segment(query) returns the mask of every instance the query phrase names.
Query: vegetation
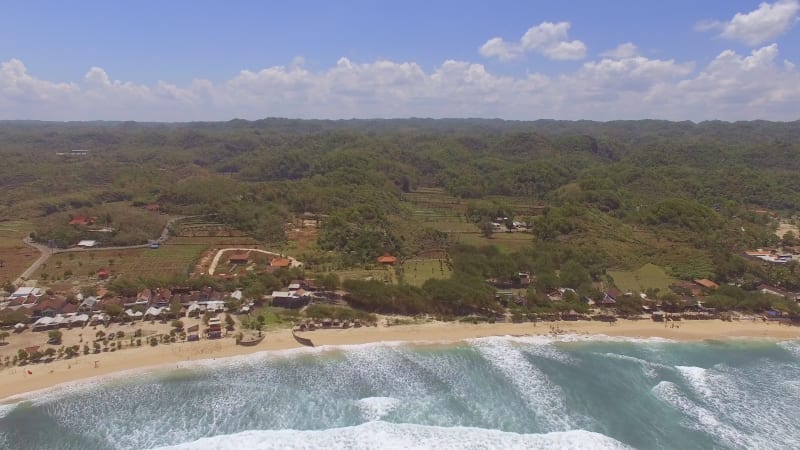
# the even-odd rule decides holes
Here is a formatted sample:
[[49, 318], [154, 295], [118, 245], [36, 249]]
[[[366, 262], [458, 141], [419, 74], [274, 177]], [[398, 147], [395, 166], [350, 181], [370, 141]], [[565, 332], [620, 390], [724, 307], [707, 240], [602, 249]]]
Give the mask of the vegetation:
[[[543, 312], [554, 309], [543, 296], [559, 286], [574, 289], [577, 297], [563, 303], [577, 312], [586, 308], [578, 299], [597, 296], [599, 288], [614, 285], [625, 290], [666, 289], [673, 281], [706, 278], [751, 289], [765, 282], [789, 290], [800, 289], [798, 264], [772, 266], [741, 258], [743, 250], [784, 245], [789, 252], [798, 242], [794, 232], [776, 235], [776, 217], [791, 218], [800, 208], [800, 127], [795, 123], [679, 123], [659, 121], [577, 122], [546, 121], [516, 122], [473, 120], [313, 121], [267, 119], [251, 122], [171, 124], [117, 123], [0, 123], [0, 189], [0, 219], [9, 219], [0, 230], [19, 246], [20, 229], [32, 230], [34, 240], [59, 246], [72, 245], [79, 239], [95, 239], [106, 245], [138, 244], [156, 237], [169, 216], [198, 215], [216, 225], [194, 222], [185, 226], [206, 234], [237, 230], [257, 243], [279, 251], [303, 248], [297, 256], [327, 289], [345, 288], [349, 305], [369, 312], [450, 315], [491, 314], [503, 310], [487, 280], [496, 285], [519, 285], [521, 272], [533, 274], [528, 305]], [[184, 235], [157, 249], [57, 254], [34, 276], [51, 282], [96, 274], [101, 267], [111, 270], [111, 292], [129, 295], [144, 287], [179, 285], [241, 288], [249, 302], [306, 274], [299, 269], [237, 273], [236, 281], [189, 276], [205, 245]], [[727, 293], [708, 299], [723, 308], [731, 304], [753, 309], [764, 299]], [[307, 246], [288, 241], [305, 216], [320, 221]], [[54, 154], [76, 146], [91, 149], [88, 157], [72, 158]], [[399, 258], [396, 267], [378, 267], [375, 259], [387, 252]], [[250, 321], [251, 326], [267, 326], [274, 319], [266, 311]], [[91, 217], [93, 225], [69, 224], [76, 217]], [[0, 317], [2, 326], [17, 323], [10, 313]], [[160, 213], [145, 207], [157, 203]]]

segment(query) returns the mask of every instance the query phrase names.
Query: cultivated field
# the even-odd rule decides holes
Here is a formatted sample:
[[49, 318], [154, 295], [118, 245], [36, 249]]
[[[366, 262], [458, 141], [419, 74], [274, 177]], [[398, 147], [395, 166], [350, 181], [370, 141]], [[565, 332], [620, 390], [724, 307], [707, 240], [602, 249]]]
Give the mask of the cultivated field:
[[445, 279], [450, 277], [452, 271], [446, 263], [440, 259], [430, 259], [428, 260], [409, 260], [404, 262], [403, 267], [403, 277], [405, 282], [410, 285], [417, 286], [421, 286], [429, 279]]
[[26, 270], [39, 256], [39, 252], [23, 244], [22, 239], [31, 231], [32, 227], [30, 223], [23, 221], [8, 221], [6, 222], [0, 222], [0, 283], [12, 282]]
[[32, 278], [45, 282], [59, 281], [69, 279], [97, 279], [97, 274], [100, 269], [104, 268], [108, 269], [112, 277], [119, 275], [134, 278], [162, 278], [178, 275], [185, 275], [193, 269], [195, 263], [206, 246], [202, 244], [177, 244], [170, 242], [157, 249], [100, 250], [60, 253], [54, 255], [33, 274]]
[[489, 238], [484, 237], [481, 233], [466, 233], [455, 235], [455, 240], [460, 243], [478, 246], [496, 246], [502, 252], [507, 253], [511, 253], [531, 244], [533, 241], [533, 237], [530, 233], [515, 232], [513, 233], [495, 233]]

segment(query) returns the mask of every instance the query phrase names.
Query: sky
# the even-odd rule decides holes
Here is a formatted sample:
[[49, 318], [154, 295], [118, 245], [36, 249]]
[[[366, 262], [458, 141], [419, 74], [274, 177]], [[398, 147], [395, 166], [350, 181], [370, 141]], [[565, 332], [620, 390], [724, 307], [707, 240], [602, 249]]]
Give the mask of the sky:
[[739, 0], [655, 0], [491, 1], [456, 0], [218, 1], [13, 1], [0, 1], [0, 120], [105, 120], [178, 121], [248, 119], [271, 117], [332, 119], [422, 117], [474, 117], [518, 120], [561, 119], [770, 120], [791, 121], [800, 117], [800, 0], [751, 1]]

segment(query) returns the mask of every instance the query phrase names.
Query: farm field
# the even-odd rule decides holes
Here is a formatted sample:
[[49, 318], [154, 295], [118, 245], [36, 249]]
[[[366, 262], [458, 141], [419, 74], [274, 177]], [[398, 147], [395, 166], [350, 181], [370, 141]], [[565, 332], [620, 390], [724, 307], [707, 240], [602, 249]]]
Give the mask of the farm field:
[[668, 292], [669, 286], [677, 281], [675, 278], [669, 276], [662, 267], [652, 264], [646, 264], [639, 269], [631, 271], [623, 271], [609, 270], [608, 273], [613, 279], [617, 287], [621, 290], [627, 292], [639, 291], [641, 292], [649, 288], [654, 288], [658, 289], [662, 292]]
[[8, 221], [6, 222], [0, 222], [0, 283], [12, 282], [34, 262], [39, 256], [39, 252], [36, 250], [23, 244], [22, 239], [31, 231], [31, 224], [24, 221]]
[[495, 233], [489, 238], [484, 237], [481, 233], [466, 233], [455, 235], [454, 240], [460, 243], [477, 246], [496, 246], [502, 252], [507, 253], [511, 253], [518, 250], [523, 246], [530, 245], [533, 241], [533, 236], [528, 233], [514, 232], [516, 233]]
[[179, 244], [167, 243], [156, 249], [102, 250], [60, 253], [53, 256], [31, 277], [43, 281], [58, 281], [76, 277], [81, 278], [96, 278], [99, 270], [107, 267], [112, 277], [119, 275], [132, 278], [162, 278], [178, 275], [186, 275], [207, 246], [203, 244]]
[[380, 281], [387, 281], [394, 284], [396, 282], [394, 270], [392, 268], [388, 269], [383, 267], [379, 267], [371, 270], [363, 269], [344, 270], [334, 271], [335, 274], [338, 275], [341, 281], [349, 279], [356, 280], [365, 280], [370, 279]]
[[404, 262], [403, 267], [403, 278], [407, 284], [420, 287], [429, 279], [446, 279], [451, 276], [452, 271], [444, 261], [439, 259], [429, 259], [427, 260], [409, 260]]

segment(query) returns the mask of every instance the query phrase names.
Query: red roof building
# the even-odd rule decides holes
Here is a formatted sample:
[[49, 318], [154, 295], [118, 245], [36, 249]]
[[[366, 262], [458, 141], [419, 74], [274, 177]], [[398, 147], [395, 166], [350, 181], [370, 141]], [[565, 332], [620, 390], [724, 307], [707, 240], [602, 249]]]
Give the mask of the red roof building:
[[381, 264], [392, 265], [394, 265], [397, 261], [397, 257], [391, 255], [391, 254], [387, 253], [377, 258], [377, 262]]
[[93, 224], [94, 223], [94, 219], [89, 217], [81, 216], [75, 216], [69, 223], [69, 225], [73, 225], [88, 226]]
[[290, 259], [284, 258], [275, 258], [270, 261], [270, 267], [282, 268], [286, 267], [290, 267], [291, 263]]
[[693, 281], [704, 288], [711, 289], [716, 289], [720, 286], [718, 284], [710, 280], [706, 279], [697, 279]]

